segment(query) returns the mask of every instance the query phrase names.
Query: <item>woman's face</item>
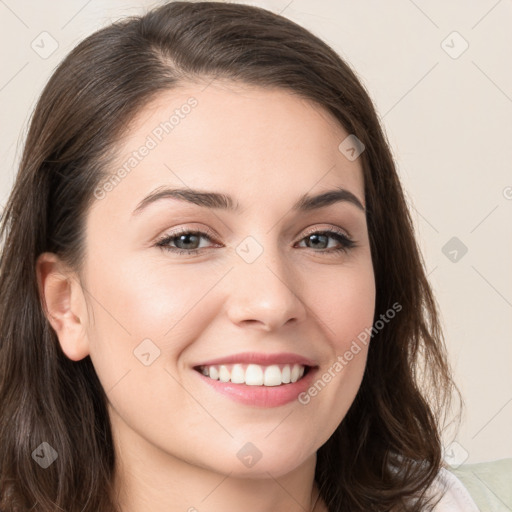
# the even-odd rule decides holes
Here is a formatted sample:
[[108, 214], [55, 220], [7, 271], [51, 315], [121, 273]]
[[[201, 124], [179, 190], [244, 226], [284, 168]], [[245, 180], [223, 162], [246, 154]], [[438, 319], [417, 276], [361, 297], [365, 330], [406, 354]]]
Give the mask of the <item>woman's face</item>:
[[[367, 349], [365, 345], [340, 369], [336, 366], [360, 333], [373, 324], [375, 285], [364, 208], [364, 184], [360, 159], [338, 148], [348, 135], [324, 110], [287, 92], [236, 85], [231, 82], [215, 82], [206, 87], [192, 84], [160, 95], [131, 123], [115, 165], [110, 167], [111, 179], [95, 190], [96, 198], [87, 218], [87, 256], [82, 281], [91, 313], [86, 322], [88, 352], [107, 395], [114, 436], [128, 450], [164, 455], [219, 472], [262, 477], [283, 475], [310, 459], [342, 421], [359, 388], [365, 366]], [[301, 360], [315, 367], [295, 383], [275, 384], [294, 378], [293, 364]], [[184, 189], [182, 196], [146, 200], [156, 189]], [[350, 193], [331, 201], [304, 200], [340, 188]], [[220, 375], [214, 387], [215, 367], [208, 378], [196, 368], [213, 361]], [[191, 190], [230, 196], [228, 201], [202, 195], [201, 204]], [[221, 382], [246, 378], [253, 384]], [[344, 237], [352, 239], [353, 247], [345, 246]], [[269, 386], [258, 384], [261, 374]], [[310, 393], [318, 379], [324, 383]]]

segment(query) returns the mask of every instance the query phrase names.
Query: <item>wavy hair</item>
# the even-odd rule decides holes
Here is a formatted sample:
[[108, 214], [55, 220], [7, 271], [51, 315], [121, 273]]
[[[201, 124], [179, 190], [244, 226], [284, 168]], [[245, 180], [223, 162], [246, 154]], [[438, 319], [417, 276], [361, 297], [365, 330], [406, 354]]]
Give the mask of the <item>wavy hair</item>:
[[[403, 310], [372, 337], [364, 376], [357, 396], [343, 421], [317, 453], [315, 480], [330, 512], [425, 510], [427, 490], [442, 466], [441, 426], [456, 389], [452, 379], [435, 300], [426, 275], [409, 210], [386, 138], [368, 93], [350, 66], [322, 40], [292, 21], [259, 7], [230, 3], [177, 1], [159, 6], [143, 15], [125, 18], [95, 32], [75, 47], [60, 64], [45, 86], [32, 115], [16, 179], [0, 224], [1, 251], [0, 268], [0, 509], [6, 512], [37, 511], [118, 512], [113, 483], [116, 457], [106, 405], [107, 399], [89, 357], [73, 362], [64, 355], [47, 317], [37, 284], [36, 259], [43, 252], [54, 252], [79, 273], [84, 267], [86, 214], [94, 199], [93, 191], [104, 179], [128, 124], [157, 94], [188, 84], [223, 78], [265, 88], [279, 88], [312, 101], [333, 115], [344, 129], [361, 140], [366, 149], [360, 156], [363, 167], [368, 230], [376, 285], [375, 321], [398, 301]], [[34, 460], [34, 454], [43, 441], [56, 449], [59, 457], [44, 471]]]

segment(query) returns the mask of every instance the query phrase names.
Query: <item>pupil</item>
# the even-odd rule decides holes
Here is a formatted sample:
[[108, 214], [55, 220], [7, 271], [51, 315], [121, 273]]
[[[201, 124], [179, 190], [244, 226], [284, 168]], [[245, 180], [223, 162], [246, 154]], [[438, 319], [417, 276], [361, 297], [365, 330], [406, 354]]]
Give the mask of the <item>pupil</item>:
[[[325, 239], [327, 238], [326, 235], [318, 234], [312, 234], [314, 235], [310, 235], [310, 239], [314, 241], [314, 245], [315, 244], [319, 245], [316, 243], [318, 242], [320, 237], [324, 238]], [[324, 241], [325, 243], [325, 240]]]
[[[185, 239], [185, 245], [188, 245], [186, 244], [191, 242], [187, 242], [186, 239], [190, 239], [188, 238], [193, 237], [197, 238], [197, 236], [192, 234], [186, 234], [184, 235], [180, 235], [179, 239], [179, 243], [182, 243], [184, 240]], [[190, 249], [190, 247], [183, 247], [186, 249]], [[193, 242], [192, 243], [193, 245]]]

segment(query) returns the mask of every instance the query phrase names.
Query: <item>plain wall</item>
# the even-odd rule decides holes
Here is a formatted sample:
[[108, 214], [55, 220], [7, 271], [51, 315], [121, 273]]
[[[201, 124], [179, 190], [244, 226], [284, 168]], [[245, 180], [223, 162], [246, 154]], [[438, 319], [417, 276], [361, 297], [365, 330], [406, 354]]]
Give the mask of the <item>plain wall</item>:
[[[453, 2], [408, 0], [343, 2], [336, 0], [261, 1], [251, 3], [280, 13], [301, 24], [326, 41], [352, 65], [372, 97], [386, 131], [413, 214], [429, 277], [439, 305], [450, 358], [467, 407], [458, 436], [445, 435], [446, 459], [454, 465], [512, 457], [510, 429], [512, 422], [512, 234], [512, 67], [512, 3], [504, 1]], [[81, 39], [117, 18], [142, 12], [157, 3], [145, 1], [55, 0], [51, 2], [6, 0], [0, 3], [0, 39], [2, 47], [2, 65], [0, 71], [0, 159], [0, 205], [5, 203], [13, 183], [30, 114], [49, 76], [61, 60]], [[50, 56], [44, 55], [57, 41], [58, 47]]]

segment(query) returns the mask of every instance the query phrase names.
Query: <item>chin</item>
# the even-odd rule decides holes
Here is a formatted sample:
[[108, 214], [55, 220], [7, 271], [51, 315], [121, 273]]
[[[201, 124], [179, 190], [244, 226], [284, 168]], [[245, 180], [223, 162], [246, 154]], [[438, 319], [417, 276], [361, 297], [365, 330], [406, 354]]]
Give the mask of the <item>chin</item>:
[[[309, 453], [304, 453], [304, 443], [298, 439], [296, 443], [287, 443], [277, 436], [275, 442], [270, 442], [269, 439], [260, 441], [240, 443], [237, 439], [234, 443], [234, 449], [228, 448], [222, 457], [218, 456], [215, 470], [224, 474], [230, 473], [230, 477], [269, 479], [269, 474], [276, 478], [283, 476], [293, 471], [306, 462], [312, 457], [316, 457], [316, 451]], [[230, 456], [225, 456], [227, 451]]]

